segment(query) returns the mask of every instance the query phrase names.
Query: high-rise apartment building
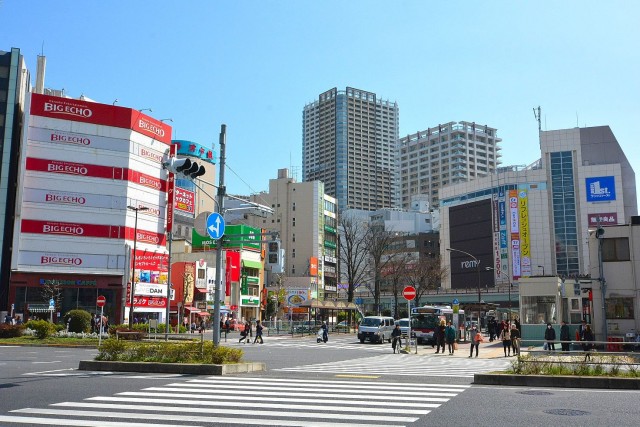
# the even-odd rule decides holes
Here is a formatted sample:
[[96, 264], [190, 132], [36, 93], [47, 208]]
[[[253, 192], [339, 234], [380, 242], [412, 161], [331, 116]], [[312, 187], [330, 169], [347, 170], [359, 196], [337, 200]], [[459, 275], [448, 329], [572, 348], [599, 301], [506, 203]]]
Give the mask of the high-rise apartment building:
[[288, 169], [279, 169], [278, 178], [269, 180], [269, 191], [250, 196], [252, 201], [270, 206], [275, 213], [264, 218], [247, 215], [247, 220], [252, 226], [279, 233], [282, 247], [285, 251], [285, 265], [284, 274], [287, 282], [302, 283], [290, 279], [295, 277], [308, 278], [306, 284], [310, 290], [311, 297], [320, 299], [337, 297], [337, 261], [338, 257], [337, 238], [338, 225], [336, 199], [326, 194], [322, 181], [298, 182], [288, 176]]
[[485, 125], [481, 126], [471, 122], [460, 121], [442, 124], [399, 139], [398, 154], [400, 208], [410, 209], [411, 197], [419, 194], [428, 196], [431, 208], [439, 208], [439, 189], [445, 185], [468, 181], [493, 173], [499, 163], [501, 139], [496, 136], [497, 130]]
[[14, 216], [16, 201], [16, 184], [18, 173], [18, 162], [20, 154], [20, 142], [24, 125], [23, 120], [27, 95], [30, 88], [30, 75], [19, 49], [14, 47], [10, 52], [0, 51], [0, 312], [10, 312], [11, 308], [8, 302], [8, 295], [13, 234]]
[[396, 206], [397, 198], [397, 189], [395, 159], [395, 148], [398, 138], [399, 116], [397, 103], [378, 99], [375, 93], [347, 87], [344, 91], [334, 88], [319, 95], [318, 100], [305, 106], [303, 112], [303, 181], [320, 181], [324, 183], [326, 193], [336, 198], [340, 209], [353, 209], [374, 210]]

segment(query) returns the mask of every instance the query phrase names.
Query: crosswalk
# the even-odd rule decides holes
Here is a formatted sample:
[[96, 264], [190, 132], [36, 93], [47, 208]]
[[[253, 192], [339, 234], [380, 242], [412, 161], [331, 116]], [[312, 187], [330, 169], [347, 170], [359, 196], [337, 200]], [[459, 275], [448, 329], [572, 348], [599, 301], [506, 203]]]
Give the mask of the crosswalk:
[[470, 386], [462, 385], [387, 382], [373, 381], [301, 379], [254, 377], [206, 377], [107, 396], [93, 396], [78, 402], [68, 401], [55, 403], [43, 408], [31, 407], [14, 410], [0, 416], [0, 425], [104, 426], [108, 427], [167, 426], [203, 427], [224, 424], [279, 426], [325, 427], [345, 425], [359, 427], [399, 426], [414, 423], [465, 391]]
[[419, 377], [449, 377], [472, 378], [474, 374], [499, 370], [509, 367], [510, 362], [500, 359], [479, 359], [436, 357], [430, 356], [420, 356], [405, 354], [388, 354], [376, 356], [360, 358], [350, 360], [306, 365], [276, 369], [274, 370], [282, 371], [369, 375], [397, 375]]
[[[265, 337], [265, 346], [282, 347], [302, 349], [316, 349], [320, 347], [327, 349], [340, 350], [356, 350], [387, 353], [391, 351], [391, 344], [386, 343], [380, 344], [373, 344], [369, 343], [361, 344], [358, 342], [356, 337], [347, 335], [330, 335], [328, 343], [317, 343], [316, 337], [299, 337], [294, 338], [288, 337]], [[233, 343], [230, 339], [225, 345], [243, 347], [254, 344], [238, 343], [236, 339]]]

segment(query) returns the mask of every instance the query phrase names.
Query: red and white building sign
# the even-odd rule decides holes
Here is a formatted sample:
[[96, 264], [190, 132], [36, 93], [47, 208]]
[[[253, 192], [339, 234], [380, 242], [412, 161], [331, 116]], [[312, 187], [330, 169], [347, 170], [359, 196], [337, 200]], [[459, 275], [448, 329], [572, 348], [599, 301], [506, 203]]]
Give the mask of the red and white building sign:
[[618, 224], [618, 218], [617, 213], [613, 212], [614, 213], [606, 213], [588, 214], [588, 222], [590, 227], [601, 225], [614, 225]]

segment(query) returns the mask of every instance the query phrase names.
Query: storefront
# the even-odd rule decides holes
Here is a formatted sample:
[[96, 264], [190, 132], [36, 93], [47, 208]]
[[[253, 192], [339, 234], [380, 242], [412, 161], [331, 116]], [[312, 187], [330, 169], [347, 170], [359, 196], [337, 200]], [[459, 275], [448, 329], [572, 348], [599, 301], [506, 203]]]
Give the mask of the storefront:
[[11, 277], [9, 293], [9, 299], [14, 305], [14, 313], [20, 316], [25, 320], [37, 318], [44, 319], [50, 319], [49, 300], [54, 299], [53, 321], [57, 321], [69, 311], [75, 309], [81, 309], [93, 313], [99, 312], [96, 302], [98, 296], [105, 296], [104, 314], [109, 318], [111, 323], [122, 317], [121, 311], [123, 294], [122, 276], [100, 276], [65, 274], [14, 272]]

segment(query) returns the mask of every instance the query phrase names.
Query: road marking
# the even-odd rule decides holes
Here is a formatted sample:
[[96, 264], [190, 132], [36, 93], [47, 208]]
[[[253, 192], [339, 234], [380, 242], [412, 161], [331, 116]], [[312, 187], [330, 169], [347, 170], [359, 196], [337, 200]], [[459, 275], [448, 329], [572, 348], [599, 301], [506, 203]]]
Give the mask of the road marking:
[[354, 375], [342, 374], [338, 374], [334, 376], [336, 377], [343, 378], [360, 378], [367, 379], [365, 378], [375, 379], [380, 378], [380, 376], [366, 375]]
[[62, 362], [57, 360], [55, 361], [39, 361], [31, 362], [34, 364], [47, 364], [56, 363], [60, 363]]

